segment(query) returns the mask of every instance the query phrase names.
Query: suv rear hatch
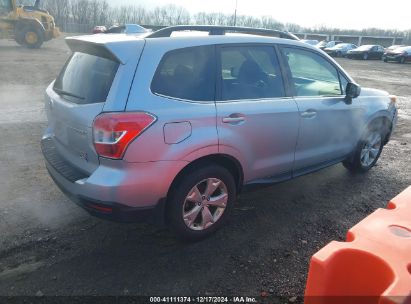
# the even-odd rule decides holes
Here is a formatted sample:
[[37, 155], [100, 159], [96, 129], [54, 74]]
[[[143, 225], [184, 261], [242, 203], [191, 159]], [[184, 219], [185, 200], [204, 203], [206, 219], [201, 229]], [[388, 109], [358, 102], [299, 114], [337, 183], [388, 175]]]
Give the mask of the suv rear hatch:
[[[64, 176], [73, 181], [80, 177], [87, 177], [99, 166], [99, 159], [93, 144], [92, 125], [96, 116], [103, 112], [124, 111], [128, 96], [140, 55], [144, 45], [144, 40], [124, 35], [106, 35], [102, 37], [93, 36], [87, 36], [65, 39], [73, 53], [54, 82], [48, 87], [46, 97], [46, 110], [48, 121], [48, 127], [42, 143], [43, 152], [51, 165]], [[67, 174], [67, 170], [73, 173], [73, 169], [78, 174]]]

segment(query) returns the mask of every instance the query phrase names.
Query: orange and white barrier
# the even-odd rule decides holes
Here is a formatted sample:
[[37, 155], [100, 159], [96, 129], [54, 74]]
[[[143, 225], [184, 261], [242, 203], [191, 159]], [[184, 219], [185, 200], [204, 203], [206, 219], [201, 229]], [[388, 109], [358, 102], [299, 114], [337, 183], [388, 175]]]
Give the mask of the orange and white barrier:
[[305, 294], [305, 304], [373, 303], [377, 304], [411, 304], [411, 186], [389, 202], [386, 209], [379, 209], [360, 222], [349, 230], [346, 237], [346, 242], [333, 241], [317, 252], [311, 259]]

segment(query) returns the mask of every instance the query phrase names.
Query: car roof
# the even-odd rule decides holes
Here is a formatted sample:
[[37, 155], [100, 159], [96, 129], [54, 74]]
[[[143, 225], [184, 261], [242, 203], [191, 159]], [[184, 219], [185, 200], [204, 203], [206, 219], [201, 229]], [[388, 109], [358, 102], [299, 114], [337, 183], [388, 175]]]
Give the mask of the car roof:
[[[295, 46], [310, 50], [320, 55], [327, 56], [326, 53], [314, 46], [300, 41], [282, 38], [245, 34], [230, 34], [223, 35], [213, 35], [199, 36], [193, 35], [182, 37], [172, 37], [146, 38], [145, 35], [121, 34], [100, 34], [71, 37], [66, 38], [66, 42], [73, 51], [80, 51], [83, 49], [88, 51], [96, 48], [100, 49], [99, 54], [103, 52], [107, 58], [111, 58], [123, 64], [127, 62], [131, 56], [136, 55], [134, 50], [144, 47], [144, 44], [149, 45], [155, 48], [161, 49], [164, 53], [176, 49], [206, 45], [253, 44], [277, 44]], [[342, 70], [344, 70], [335, 60], [334, 64]], [[347, 73], [344, 74], [352, 81], [353, 81]]]
[[[72, 50], [77, 48], [84, 44], [86, 49], [95, 47], [102, 48], [110, 58], [114, 58], [123, 64], [127, 61], [129, 57], [135, 55], [133, 49], [141, 47], [145, 44], [149, 44], [155, 47], [157, 46], [166, 52], [170, 50], [188, 47], [192, 47], [205, 45], [252, 44], [277, 44], [295, 46], [310, 50], [321, 55], [327, 56], [327, 54], [315, 46], [296, 40], [247, 34], [237, 34], [199, 36], [193, 35], [181, 37], [169, 37], [147, 38], [146, 35], [120, 34], [100, 34], [70, 37], [65, 40]], [[334, 60], [334, 64], [344, 71], [344, 69]], [[344, 74], [352, 81], [353, 81], [347, 73]]]
[[191, 47], [205, 45], [215, 45], [244, 44], [274, 44], [291, 45], [301, 47], [312, 50], [316, 52], [322, 52], [317, 47], [300, 41], [281, 38], [260, 36], [245, 34], [229, 34], [225, 35], [199, 36], [172, 37], [152, 38], [146, 38], [146, 43], [152, 45], [156, 45], [165, 49], [170, 50], [180, 48]]
[[172, 26], [160, 29], [147, 36], [151, 38], [168, 37], [172, 36], [173, 33], [180, 32], [203, 32], [207, 33], [212, 36], [221, 35], [225, 35], [228, 33], [241, 33], [246, 34], [267, 36], [285, 38], [293, 40], [301, 40], [296, 36], [290, 32], [284, 31], [271, 29], [250, 27], [236, 26], [207, 25], [179, 25], [175, 26]]
[[281, 38], [256, 35], [247, 34], [231, 33], [224, 35], [197, 35], [193, 33], [182, 36], [163, 37], [157, 38], [145, 38], [148, 40], [156, 40], [161, 41], [164, 43], [171, 43], [175, 42], [191, 40], [198, 44], [212, 44], [235, 43], [275, 43], [290, 44], [294, 44], [295, 41], [297, 45], [307, 46], [308, 45], [300, 41]]
[[146, 34], [99, 34], [68, 37], [67, 36], [66, 41], [69, 45], [77, 43], [85, 43], [102, 46], [105, 46], [109, 49], [120, 48], [146, 42], [152, 44], [168, 46], [167, 48], [180, 48], [194, 46], [220, 44], [264, 43], [271, 44], [285, 44], [299, 46], [317, 51], [319, 50], [315, 47], [300, 41], [281, 38], [247, 34], [229, 33], [225, 35], [197, 35], [193, 33], [189, 35], [170, 37], [148, 38]]

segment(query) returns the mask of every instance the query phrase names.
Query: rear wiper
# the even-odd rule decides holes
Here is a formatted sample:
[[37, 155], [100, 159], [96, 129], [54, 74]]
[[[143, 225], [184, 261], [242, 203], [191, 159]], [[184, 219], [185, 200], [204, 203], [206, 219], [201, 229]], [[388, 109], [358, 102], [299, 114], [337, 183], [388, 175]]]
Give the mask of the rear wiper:
[[74, 97], [81, 100], [84, 100], [85, 98], [69, 92], [56, 88], [53, 88], [54, 91], [60, 95], [64, 95]]

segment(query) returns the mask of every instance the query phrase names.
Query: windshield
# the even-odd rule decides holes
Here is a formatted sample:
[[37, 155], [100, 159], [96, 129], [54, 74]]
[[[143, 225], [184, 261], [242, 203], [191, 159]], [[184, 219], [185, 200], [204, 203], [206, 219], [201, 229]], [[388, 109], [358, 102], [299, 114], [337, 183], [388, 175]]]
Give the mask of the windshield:
[[363, 45], [359, 47], [356, 49], [360, 51], [367, 50], [368, 50], [372, 48], [374, 46], [372, 45]]
[[79, 52], [75, 52], [67, 62], [57, 79], [54, 85], [54, 91], [68, 100], [75, 103], [87, 104], [94, 103], [105, 102], [119, 65], [118, 63], [108, 59], [92, 55]]
[[335, 48], [340, 49], [341, 49], [345, 48], [349, 46], [349, 44], [347, 44], [341, 43], [343, 44], [339, 44], [335, 46]]
[[319, 47], [322, 47], [327, 45], [327, 42], [326, 41], [322, 41], [316, 45]]

